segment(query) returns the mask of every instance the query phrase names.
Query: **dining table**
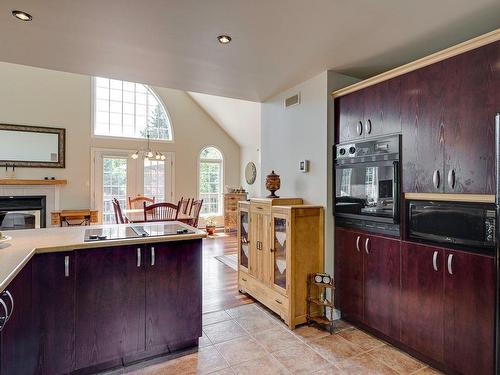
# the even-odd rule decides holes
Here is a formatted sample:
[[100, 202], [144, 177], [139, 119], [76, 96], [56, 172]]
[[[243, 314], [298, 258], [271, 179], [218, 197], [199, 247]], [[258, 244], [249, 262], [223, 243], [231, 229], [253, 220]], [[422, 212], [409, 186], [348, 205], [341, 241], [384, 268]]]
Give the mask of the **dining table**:
[[[136, 208], [134, 209], [123, 209], [123, 213], [125, 217], [129, 223], [141, 223], [146, 222], [144, 215], [144, 208]], [[195, 218], [187, 213], [183, 213], [179, 212], [177, 219], [167, 220], [168, 221], [179, 221], [188, 224], [194, 220]]]

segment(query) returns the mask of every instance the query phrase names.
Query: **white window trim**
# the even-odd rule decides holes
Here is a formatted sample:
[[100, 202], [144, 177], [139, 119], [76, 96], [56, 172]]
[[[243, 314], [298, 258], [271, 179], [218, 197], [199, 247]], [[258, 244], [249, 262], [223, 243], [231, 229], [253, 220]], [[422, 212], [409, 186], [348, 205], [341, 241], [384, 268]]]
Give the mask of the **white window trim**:
[[[146, 139], [144, 138], [121, 136], [110, 136], [95, 134], [95, 120], [96, 110], [95, 106], [96, 96], [96, 77], [92, 75], [90, 84], [91, 86], [91, 128], [91, 137], [98, 139], [106, 139], [127, 140], [146, 141]], [[150, 139], [150, 143], [174, 143], [175, 141], [174, 127], [171, 118], [170, 114], [163, 100], [155, 91], [151, 86], [145, 84], [139, 83], [145, 86], [157, 100], [161, 106], [165, 113], [169, 122], [170, 126], [171, 140], [157, 139]]]
[[[204, 214], [200, 213], [200, 217], [206, 218], [212, 216], [220, 217], [224, 215], [224, 191], [225, 171], [224, 164], [225, 156], [222, 150], [218, 146], [212, 145], [206, 145], [201, 148], [198, 154], [197, 167], [197, 193], [198, 199], [201, 199], [200, 190], [200, 165], [201, 161], [215, 162], [220, 163], [221, 167], [221, 174], [220, 193], [220, 197], [221, 201], [220, 204], [220, 208], [221, 212], [214, 214], [215, 213], [208, 214]], [[222, 159], [201, 159], [201, 152], [207, 148], [211, 148], [215, 148], [215, 149], [220, 152]]]

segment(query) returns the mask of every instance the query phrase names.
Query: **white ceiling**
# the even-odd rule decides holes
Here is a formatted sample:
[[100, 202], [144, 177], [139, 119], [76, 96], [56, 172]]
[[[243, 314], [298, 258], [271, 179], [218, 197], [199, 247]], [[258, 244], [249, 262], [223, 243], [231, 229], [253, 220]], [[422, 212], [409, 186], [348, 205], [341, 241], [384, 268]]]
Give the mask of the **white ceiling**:
[[[327, 69], [360, 77], [366, 77], [500, 27], [500, 0], [492, 0], [226, 0], [1, 0], [0, 5], [0, 60], [58, 70], [124, 79], [183, 90], [260, 101]], [[35, 20], [29, 23], [15, 20], [10, 13], [14, 8], [31, 12]], [[234, 41], [228, 46], [219, 45], [215, 37], [223, 32], [231, 35]]]
[[241, 147], [254, 147], [260, 144], [260, 124], [261, 104], [256, 102], [235, 99], [205, 94], [189, 92], [189, 95], [220, 125]]

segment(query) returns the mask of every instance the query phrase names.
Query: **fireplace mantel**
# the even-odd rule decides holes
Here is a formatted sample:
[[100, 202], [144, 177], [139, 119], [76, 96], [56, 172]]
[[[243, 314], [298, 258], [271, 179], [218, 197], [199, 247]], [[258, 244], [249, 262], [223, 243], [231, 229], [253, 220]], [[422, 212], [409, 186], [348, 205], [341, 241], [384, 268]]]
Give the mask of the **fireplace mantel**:
[[49, 180], [41, 179], [8, 179], [3, 178], [5, 179], [0, 179], [0, 185], [65, 185], [67, 184], [67, 180], [63, 179], [53, 179], [55, 180], [47, 179]]

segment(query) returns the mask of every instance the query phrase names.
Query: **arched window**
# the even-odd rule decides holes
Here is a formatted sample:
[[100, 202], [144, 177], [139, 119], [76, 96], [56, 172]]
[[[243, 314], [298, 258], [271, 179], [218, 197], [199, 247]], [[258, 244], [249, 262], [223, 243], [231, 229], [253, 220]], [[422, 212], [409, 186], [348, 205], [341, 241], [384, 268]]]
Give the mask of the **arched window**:
[[201, 213], [207, 216], [212, 215], [217, 216], [222, 215], [223, 191], [223, 157], [221, 152], [215, 147], [205, 147], [200, 154], [199, 177], [199, 197], [204, 200]]
[[173, 140], [172, 129], [168, 114], [160, 100], [148, 86], [142, 84], [99, 77], [94, 77], [93, 82], [94, 93], [93, 97], [94, 119], [94, 135], [133, 138], [146, 138], [148, 134], [151, 139], [168, 141]]

